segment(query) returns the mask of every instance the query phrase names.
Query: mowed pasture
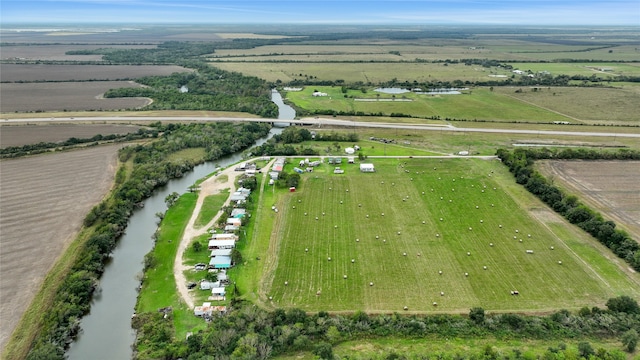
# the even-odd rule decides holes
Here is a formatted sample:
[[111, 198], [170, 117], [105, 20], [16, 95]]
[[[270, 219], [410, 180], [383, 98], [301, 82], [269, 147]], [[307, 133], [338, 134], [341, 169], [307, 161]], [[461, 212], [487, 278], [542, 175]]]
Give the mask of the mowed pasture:
[[105, 135], [135, 133], [142, 127], [134, 125], [102, 124], [87, 124], [83, 125], [71, 124], [58, 124], [56, 125], [22, 125], [12, 126], [4, 125], [0, 127], [0, 148], [40, 143], [41, 142], [60, 142], [65, 141], [72, 137], [81, 139], [86, 138], [91, 138], [97, 134]]
[[109, 89], [125, 87], [140, 87], [137, 83], [125, 81], [94, 81], [90, 82], [62, 82], [40, 83], [11, 83], [3, 84], [0, 88], [0, 97], [3, 101], [0, 105], [0, 112], [6, 113], [17, 112], [65, 111], [86, 110], [113, 110], [139, 108], [149, 104], [150, 99], [142, 98], [103, 98], [103, 94]]
[[80, 230], [85, 214], [106, 195], [112, 184], [116, 168], [116, 153], [123, 144], [117, 144], [72, 151], [0, 161], [0, 275], [0, 316], [2, 323], [0, 330], [0, 349], [4, 347], [10, 335], [54, 264]]
[[192, 72], [193, 70], [174, 65], [58, 65], [36, 64], [0, 64], [0, 81], [5, 82], [31, 82], [54, 81], [77, 81], [100, 80], [126, 80], [155, 75], [162, 76], [178, 72]]
[[[429, 117], [438, 116], [442, 118], [470, 120], [515, 121], [540, 122], [567, 121], [576, 121], [575, 119], [549, 109], [522, 101], [514, 97], [484, 88], [480, 88], [457, 95], [432, 95], [409, 93], [392, 95], [369, 90], [365, 93], [358, 90], [350, 90], [343, 94], [340, 87], [324, 87], [310, 86], [298, 92], [287, 92], [286, 99], [298, 106], [310, 111], [321, 110], [350, 111], [368, 113], [375, 113], [380, 112], [385, 114], [398, 113], [421, 117]], [[326, 93], [328, 96], [312, 96], [315, 90]]]
[[[283, 194], [275, 204], [282, 222], [271, 235], [278, 245], [276, 258], [265, 260], [278, 262], [274, 272], [265, 276], [273, 280], [264, 289], [265, 301], [275, 307], [296, 307], [309, 311], [334, 311], [401, 312], [406, 305], [408, 312], [466, 312], [470, 307], [480, 306], [493, 311], [548, 311], [560, 308], [572, 309], [604, 303], [608, 298], [622, 294], [640, 296], [637, 274], [626, 274], [620, 262], [612, 261], [601, 254], [602, 250], [574, 231], [558, 232], [542, 223], [528, 211], [545, 207], [514, 183], [512, 176], [495, 160], [463, 159], [369, 159], [376, 165], [376, 173], [360, 173], [357, 165], [343, 165], [346, 174], [337, 175], [326, 169], [304, 174], [302, 184], [296, 192]], [[571, 249], [567, 244], [567, 240], [576, 241], [581, 245]]]

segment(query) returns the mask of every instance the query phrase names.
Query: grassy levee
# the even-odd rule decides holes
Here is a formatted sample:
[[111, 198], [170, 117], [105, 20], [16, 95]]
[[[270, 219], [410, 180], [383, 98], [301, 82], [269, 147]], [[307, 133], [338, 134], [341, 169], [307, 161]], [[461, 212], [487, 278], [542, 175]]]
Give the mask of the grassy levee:
[[197, 197], [195, 193], [186, 193], [180, 197], [174, 205], [168, 209], [159, 229], [154, 249], [147, 256], [152, 256], [154, 265], [147, 269], [141, 290], [139, 294], [136, 306], [136, 312], [155, 312], [159, 309], [170, 306], [173, 308], [173, 317], [177, 338], [184, 338], [185, 334], [194, 328], [203, 327], [202, 321], [192, 315], [192, 309], [188, 308], [181, 300], [176, 288], [175, 279], [173, 275], [173, 266], [178, 248], [184, 229], [190, 218], [196, 203]]
[[[356, 165], [342, 165], [347, 174], [336, 175], [329, 172], [326, 165], [303, 177], [303, 183], [295, 193], [278, 192], [273, 202], [281, 210], [277, 213], [263, 207], [274, 224], [271, 231], [259, 236], [271, 238], [272, 243], [265, 261], [276, 266], [273, 273], [266, 272], [261, 290], [273, 298], [273, 307], [297, 307], [307, 311], [345, 312], [363, 310], [371, 313], [401, 311], [406, 305], [409, 313], [467, 312], [470, 307], [479, 306], [494, 312], [547, 312], [562, 308], [572, 309], [604, 303], [607, 299], [621, 294], [640, 295], [637, 275], [625, 273], [618, 264], [612, 263], [583, 233], [561, 231], [546, 225], [531, 212], [545, 206], [514, 182], [511, 174], [496, 161], [469, 159], [370, 159], [376, 166], [376, 174], [361, 174]], [[520, 296], [511, 295], [512, 290], [519, 290]]]

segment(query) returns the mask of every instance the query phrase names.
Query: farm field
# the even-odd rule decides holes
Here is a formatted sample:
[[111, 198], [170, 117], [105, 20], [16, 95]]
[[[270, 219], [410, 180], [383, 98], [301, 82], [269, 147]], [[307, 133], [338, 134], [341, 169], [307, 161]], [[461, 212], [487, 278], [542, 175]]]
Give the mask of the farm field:
[[[348, 90], [346, 94], [341, 93], [341, 87], [323, 87], [311, 86], [297, 92], [287, 92], [286, 99], [298, 107], [312, 112], [318, 110], [349, 111], [353, 112], [374, 113], [379, 112], [389, 114], [398, 113], [421, 117], [431, 117], [438, 116], [442, 119], [453, 119], [505, 121], [549, 122], [558, 121], [577, 121], [574, 119], [533, 104], [528, 104], [510, 96], [497, 93], [488, 89], [482, 88], [465, 91], [459, 95], [428, 95], [408, 93], [394, 95], [376, 92], [370, 90], [365, 93], [358, 90]], [[327, 96], [312, 96], [315, 90], [326, 93]]]
[[111, 186], [116, 168], [116, 152], [123, 144], [118, 144], [65, 152], [0, 161], [0, 201], [2, 208], [0, 215], [0, 232], [2, 236], [0, 247], [0, 314], [3, 324], [0, 328], [0, 347], [4, 348], [6, 342], [54, 263], [77, 234], [88, 211], [106, 195]]
[[540, 88], [537, 92], [527, 88], [522, 88], [522, 92], [515, 92], [520, 87], [495, 87], [493, 92], [516, 99], [521, 100], [524, 105], [528, 104], [560, 113], [570, 118], [568, 121], [573, 122], [577, 121], [589, 124], [615, 124], [640, 125], [640, 86], [626, 86], [622, 88], [578, 88], [564, 87]]
[[137, 83], [124, 81], [96, 81], [94, 82], [62, 82], [40, 83], [5, 83], [0, 89], [0, 96], [2, 100], [0, 111], [5, 113], [16, 112], [66, 111], [83, 110], [114, 110], [141, 107], [148, 104], [151, 99], [139, 98], [101, 98], [108, 89], [124, 87], [140, 87]]
[[76, 81], [99, 80], [116, 80], [137, 78], [154, 75], [169, 75], [176, 72], [189, 72], [194, 71], [179, 66], [171, 65], [57, 65], [35, 64], [0, 64], [1, 82], [30, 82], [53, 81]]
[[286, 82], [294, 80], [305, 80], [309, 77], [330, 81], [343, 80], [347, 83], [361, 82], [366, 83], [377, 83], [389, 81], [394, 78], [400, 81], [419, 82], [460, 80], [465, 81], [497, 81], [506, 80], [506, 78], [491, 77], [488, 75], [500, 75], [511, 76], [510, 72], [504, 69], [494, 68], [484, 68], [480, 66], [466, 66], [462, 64], [451, 64], [447, 66], [443, 64], [421, 63], [373, 63], [365, 62], [348, 63], [310, 62], [306, 63], [296, 62], [284, 62], [278, 63], [268, 62], [252, 62], [249, 57], [241, 62], [222, 61], [210, 63], [211, 65], [228, 71], [235, 71], [250, 75], [259, 77], [272, 82], [279, 80]]
[[4, 148], [14, 146], [20, 146], [42, 142], [58, 142], [65, 141], [72, 137], [81, 138], [90, 138], [98, 134], [106, 135], [113, 134], [124, 134], [137, 132], [141, 127], [136, 125], [98, 124], [85, 125], [69, 124], [60, 124], [56, 125], [4, 126], [0, 127], [0, 148]]
[[[325, 310], [339, 312], [361, 310], [372, 313], [401, 311], [406, 306], [409, 313], [466, 312], [470, 307], [479, 306], [491, 311], [548, 311], [560, 308], [575, 309], [584, 306], [604, 303], [608, 298], [621, 294], [640, 295], [638, 274], [627, 274], [623, 262], [603, 257], [600, 248], [575, 229], [559, 230], [544, 224], [557, 222], [560, 229], [569, 227], [512, 181], [512, 176], [496, 161], [469, 159], [369, 159], [376, 165], [376, 173], [360, 173], [356, 165], [344, 165], [345, 175], [334, 175], [324, 167], [304, 175], [302, 184], [295, 193], [283, 193], [272, 203], [264, 204], [265, 217], [274, 224], [270, 235], [273, 246], [265, 262], [275, 269], [266, 272], [260, 300], [274, 307], [297, 307], [307, 311]], [[273, 204], [280, 210], [277, 214], [269, 209]], [[510, 295], [517, 289], [519, 296]]]
[[605, 217], [610, 218], [627, 231], [636, 241], [640, 241], [640, 181], [640, 162], [634, 161], [541, 161], [536, 164], [546, 177], [551, 178], [558, 184], [587, 203], [593, 208], [601, 212]]
[[19, 44], [13, 45], [3, 45], [0, 60], [13, 60], [28, 61], [33, 60], [56, 61], [98, 61], [102, 60], [102, 55], [67, 55], [66, 51], [90, 50], [102, 48], [124, 49], [145, 48], [155, 48], [155, 45], [136, 45], [132, 44], [126, 45], [117, 45], [113, 44], [105, 45], [97, 45], [59, 44], [35, 45], [23, 46]]

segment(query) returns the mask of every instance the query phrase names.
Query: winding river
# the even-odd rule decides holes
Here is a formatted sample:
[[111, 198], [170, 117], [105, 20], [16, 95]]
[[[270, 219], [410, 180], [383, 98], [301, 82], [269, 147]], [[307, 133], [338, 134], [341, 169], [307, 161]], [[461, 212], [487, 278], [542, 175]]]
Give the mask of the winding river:
[[[157, 227], [155, 214], [166, 210], [164, 198], [172, 192], [183, 193], [197, 180], [215, 171], [218, 166], [226, 167], [242, 160], [241, 153], [236, 153], [217, 160], [199, 165], [181, 178], [172, 180], [165, 186], [156, 190], [152, 196], [144, 201], [144, 207], [135, 211], [129, 221], [125, 235], [121, 237], [100, 280], [100, 290], [95, 293], [92, 301], [90, 313], [81, 320], [82, 331], [67, 352], [68, 360], [97, 360], [128, 359], [132, 358], [135, 333], [131, 326], [131, 316], [134, 312], [137, 295], [136, 287], [139, 285], [142, 274], [144, 257], [153, 247], [152, 235]], [[284, 103], [279, 93], [274, 90], [272, 94], [272, 101], [279, 107], [279, 120], [291, 120], [295, 118], [295, 110]], [[260, 145], [283, 129], [274, 127], [267, 136], [258, 140], [255, 145]]]

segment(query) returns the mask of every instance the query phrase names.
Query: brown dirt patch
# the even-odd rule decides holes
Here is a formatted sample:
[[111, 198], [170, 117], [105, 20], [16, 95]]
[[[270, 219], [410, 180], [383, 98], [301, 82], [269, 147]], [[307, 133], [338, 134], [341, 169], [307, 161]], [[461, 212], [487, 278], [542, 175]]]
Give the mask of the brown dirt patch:
[[97, 81], [93, 82], [65, 82], [43, 83], [11, 83], [3, 84], [0, 88], [0, 96], [2, 100], [0, 112], [31, 111], [37, 111], [112, 110], [142, 107], [148, 104], [151, 100], [140, 98], [117, 98], [105, 99], [101, 96], [109, 89], [125, 87], [140, 87], [137, 83], [125, 81]]
[[65, 141], [72, 137], [81, 139], [90, 138], [99, 134], [103, 135], [135, 133], [142, 127], [131, 125], [101, 124], [91, 125], [62, 124], [57, 125], [36, 125], [0, 126], [0, 148], [16, 146], [20, 146], [42, 142], [60, 142]]
[[193, 70], [183, 68], [183, 67], [171, 65], [54, 65], [32, 64], [0, 64], [0, 80], [4, 82], [27, 81], [75, 81], [98, 80], [110, 80], [133, 79], [145, 76], [158, 75], [169, 75], [175, 72], [192, 72]]
[[80, 230], [83, 219], [90, 209], [102, 199], [111, 187], [117, 163], [116, 154], [122, 143], [67, 152], [0, 161], [0, 318], [2, 322], [0, 329], [0, 348], [4, 348], [8, 339], [51, 267]]
[[599, 211], [606, 217], [616, 222], [620, 227], [625, 229], [635, 240], [640, 241], [640, 180], [640, 161], [541, 161], [537, 165], [542, 172], [556, 184], [581, 198], [586, 203], [591, 207]]
[[21, 45], [7, 45], [2, 47], [2, 54], [0, 54], [0, 59], [5, 60], [14, 60], [31, 61], [35, 60], [54, 61], [100, 61], [103, 55], [66, 55], [66, 51], [92, 50], [101, 48], [124, 49], [132, 49], [155, 48], [157, 45], [98, 45], [100, 44], [90, 45], [48, 44], [46, 45], [31, 45], [27, 46]]

